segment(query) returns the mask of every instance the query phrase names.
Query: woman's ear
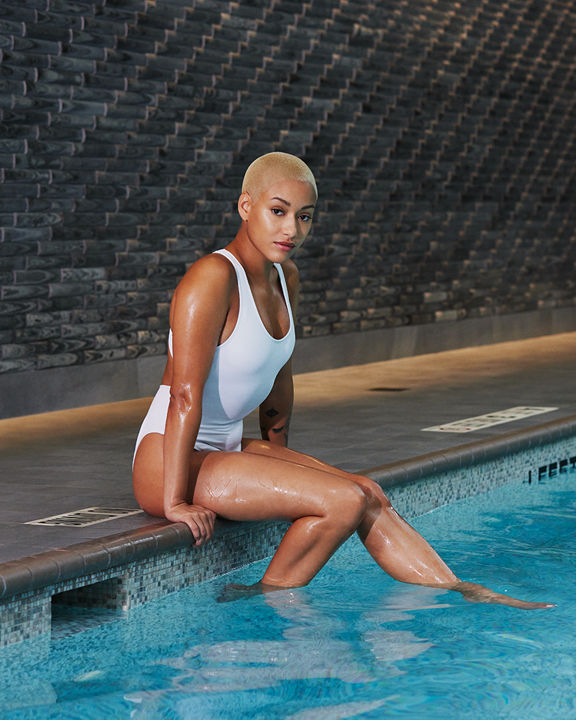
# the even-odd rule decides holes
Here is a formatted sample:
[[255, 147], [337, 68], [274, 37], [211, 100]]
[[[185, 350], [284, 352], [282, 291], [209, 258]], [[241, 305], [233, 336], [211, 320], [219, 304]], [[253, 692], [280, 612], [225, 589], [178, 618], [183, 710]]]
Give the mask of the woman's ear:
[[243, 221], [247, 221], [250, 210], [252, 205], [252, 201], [251, 197], [248, 192], [243, 192], [240, 196], [238, 200], [238, 211]]

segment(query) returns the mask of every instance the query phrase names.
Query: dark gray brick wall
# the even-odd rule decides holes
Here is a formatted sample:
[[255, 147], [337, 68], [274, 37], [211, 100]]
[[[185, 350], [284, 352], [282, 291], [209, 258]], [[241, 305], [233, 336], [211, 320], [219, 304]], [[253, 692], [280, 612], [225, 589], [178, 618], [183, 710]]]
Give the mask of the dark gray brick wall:
[[322, 202], [313, 236], [299, 255], [303, 278], [300, 335], [316, 336], [574, 306], [576, 143], [576, 4], [567, 0], [438, 0], [254, 1], [196, 0], [2, 0], [0, 7], [0, 373], [111, 361], [165, 353], [170, 293], [195, 258], [230, 241], [237, 226], [235, 200], [244, 167], [257, 155], [277, 148], [304, 156], [318, 176]]

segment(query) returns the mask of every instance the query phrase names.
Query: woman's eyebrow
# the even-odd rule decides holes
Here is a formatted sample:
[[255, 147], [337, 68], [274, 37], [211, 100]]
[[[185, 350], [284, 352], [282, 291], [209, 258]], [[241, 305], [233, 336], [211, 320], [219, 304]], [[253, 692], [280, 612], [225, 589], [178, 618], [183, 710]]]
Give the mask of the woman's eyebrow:
[[[274, 196], [271, 200], [277, 200], [285, 204], [286, 206], [291, 207], [291, 203], [288, 201], [278, 196]], [[304, 206], [300, 209], [305, 210], [303, 209], [315, 208], [315, 204], [311, 204], [309, 205]]]

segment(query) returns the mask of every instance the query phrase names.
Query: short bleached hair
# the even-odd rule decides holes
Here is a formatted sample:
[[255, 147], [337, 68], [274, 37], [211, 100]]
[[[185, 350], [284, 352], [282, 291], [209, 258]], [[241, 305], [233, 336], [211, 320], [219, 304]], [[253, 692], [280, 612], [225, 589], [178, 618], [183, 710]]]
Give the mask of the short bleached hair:
[[250, 164], [245, 173], [242, 185], [242, 193], [247, 192], [255, 202], [262, 191], [276, 181], [286, 179], [296, 180], [302, 182], [307, 182], [311, 184], [317, 197], [318, 193], [316, 182], [312, 172], [306, 163], [296, 156], [282, 152], [271, 152], [259, 157]]

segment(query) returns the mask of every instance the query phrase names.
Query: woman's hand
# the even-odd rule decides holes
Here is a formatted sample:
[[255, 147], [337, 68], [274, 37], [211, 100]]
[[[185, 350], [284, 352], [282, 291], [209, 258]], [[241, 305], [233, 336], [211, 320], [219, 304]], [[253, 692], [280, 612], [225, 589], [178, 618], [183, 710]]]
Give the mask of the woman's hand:
[[182, 522], [186, 524], [191, 531], [195, 541], [195, 546], [201, 546], [213, 536], [216, 513], [204, 507], [182, 503], [172, 508], [165, 513], [166, 518], [173, 522]]

